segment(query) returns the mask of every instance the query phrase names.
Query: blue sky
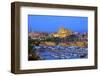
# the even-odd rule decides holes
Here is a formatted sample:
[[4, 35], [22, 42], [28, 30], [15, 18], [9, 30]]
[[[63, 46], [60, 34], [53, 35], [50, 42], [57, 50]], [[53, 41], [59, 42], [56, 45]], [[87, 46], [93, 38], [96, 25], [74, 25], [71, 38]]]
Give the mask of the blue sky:
[[67, 29], [71, 30], [75, 32], [80, 32], [80, 33], [84, 32], [88, 32], [88, 17], [83, 17], [69, 16], [57, 16], [43, 15], [28, 15], [28, 32], [32, 31], [31, 30], [35, 32], [35, 31], [40, 32], [46, 32], [50, 33], [53, 32], [57, 32], [61, 26], [62, 27], [63, 27]]

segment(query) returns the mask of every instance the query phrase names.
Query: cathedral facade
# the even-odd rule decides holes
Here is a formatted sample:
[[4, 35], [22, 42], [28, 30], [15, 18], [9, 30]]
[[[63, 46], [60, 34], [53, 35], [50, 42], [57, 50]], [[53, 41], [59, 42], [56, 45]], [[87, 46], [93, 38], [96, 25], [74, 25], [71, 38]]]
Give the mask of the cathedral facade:
[[61, 27], [57, 33], [53, 33], [52, 35], [53, 37], [57, 37], [62, 38], [67, 37], [71, 35], [72, 35], [72, 31], [69, 30], [62, 27]]

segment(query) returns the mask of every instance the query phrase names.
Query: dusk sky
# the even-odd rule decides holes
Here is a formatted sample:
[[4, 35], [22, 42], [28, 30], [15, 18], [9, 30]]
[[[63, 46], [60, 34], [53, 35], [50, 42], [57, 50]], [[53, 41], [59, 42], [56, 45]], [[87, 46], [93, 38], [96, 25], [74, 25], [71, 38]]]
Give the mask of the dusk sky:
[[63, 27], [67, 29], [71, 30], [75, 32], [80, 32], [80, 33], [84, 32], [88, 32], [88, 17], [83, 17], [69, 16], [57, 16], [43, 15], [28, 15], [28, 32], [32, 31], [35, 32], [49, 32], [47, 33], [57, 32], [61, 26], [62, 27]]

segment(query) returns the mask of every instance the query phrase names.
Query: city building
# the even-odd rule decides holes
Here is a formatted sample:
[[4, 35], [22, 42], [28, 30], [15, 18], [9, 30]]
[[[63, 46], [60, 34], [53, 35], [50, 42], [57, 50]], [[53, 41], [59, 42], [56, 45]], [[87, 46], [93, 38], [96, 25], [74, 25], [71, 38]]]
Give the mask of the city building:
[[48, 34], [47, 33], [35, 32], [32, 32], [28, 33], [28, 35], [31, 39], [36, 38], [42, 38], [47, 36]]
[[57, 33], [53, 33], [52, 36], [55, 37], [63, 38], [68, 36], [72, 35], [72, 31], [69, 30], [62, 27], [61, 27]]

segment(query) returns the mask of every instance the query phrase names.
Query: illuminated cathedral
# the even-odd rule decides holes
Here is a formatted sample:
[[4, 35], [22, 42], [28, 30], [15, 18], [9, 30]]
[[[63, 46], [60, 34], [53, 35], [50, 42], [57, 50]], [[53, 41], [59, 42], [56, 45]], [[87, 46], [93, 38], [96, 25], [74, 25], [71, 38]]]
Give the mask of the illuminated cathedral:
[[57, 33], [53, 33], [52, 36], [54, 37], [58, 37], [62, 38], [67, 37], [71, 35], [72, 35], [72, 31], [69, 30], [64, 28], [65, 27], [61, 27], [58, 31]]

